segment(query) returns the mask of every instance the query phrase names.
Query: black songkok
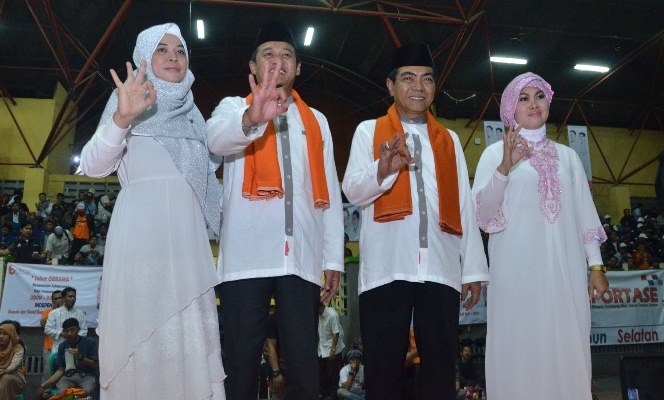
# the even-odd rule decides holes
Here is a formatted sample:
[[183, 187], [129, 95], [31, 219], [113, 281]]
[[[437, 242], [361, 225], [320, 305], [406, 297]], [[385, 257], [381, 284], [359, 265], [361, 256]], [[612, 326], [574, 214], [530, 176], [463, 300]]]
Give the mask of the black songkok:
[[434, 64], [430, 49], [426, 43], [414, 43], [412, 44], [404, 45], [396, 50], [393, 56], [390, 71], [397, 69], [404, 66], [422, 66], [434, 68]]
[[271, 41], [285, 42], [291, 44], [295, 49], [295, 44], [294, 39], [292, 33], [288, 27], [281, 23], [277, 21], [272, 21], [266, 25], [261, 28], [258, 34], [255, 42], [254, 49], [258, 48], [258, 47], [264, 43]]

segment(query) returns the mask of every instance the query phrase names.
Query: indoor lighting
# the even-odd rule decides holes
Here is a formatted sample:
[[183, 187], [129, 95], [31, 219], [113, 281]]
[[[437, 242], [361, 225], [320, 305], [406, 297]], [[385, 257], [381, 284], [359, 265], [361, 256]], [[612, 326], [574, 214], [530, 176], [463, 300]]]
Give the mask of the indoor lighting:
[[600, 66], [581, 64], [576, 64], [573, 69], [584, 71], [589, 71], [596, 72], [605, 73], [609, 71], [609, 68], [604, 66]]
[[523, 65], [527, 64], [527, 60], [525, 59], [506, 57], [493, 57], [493, 56], [489, 58], [491, 62], [503, 63], [514, 64], [519, 64]]
[[310, 46], [312, 41], [314, 32], [314, 28], [312, 27], [308, 27], [306, 33], [304, 42], [304, 46]]
[[197, 33], [198, 39], [204, 39], [205, 37], [205, 31], [204, 24], [203, 20], [199, 20], [201, 19], [197, 20]]

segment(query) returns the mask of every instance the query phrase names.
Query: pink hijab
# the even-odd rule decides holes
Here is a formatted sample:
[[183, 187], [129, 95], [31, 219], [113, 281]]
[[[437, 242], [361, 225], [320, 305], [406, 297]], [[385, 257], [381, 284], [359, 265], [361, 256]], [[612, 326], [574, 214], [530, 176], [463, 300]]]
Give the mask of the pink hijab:
[[514, 78], [505, 88], [501, 98], [500, 113], [501, 121], [507, 126], [516, 126], [517, 124], [514, 117], [519, 96], [522, 90], [526, 87], [535, 87], [543, 91], [550, 105], [554, 93], [551, 88], [551, 85], [538, 75], [531, 72], [526, 72]]

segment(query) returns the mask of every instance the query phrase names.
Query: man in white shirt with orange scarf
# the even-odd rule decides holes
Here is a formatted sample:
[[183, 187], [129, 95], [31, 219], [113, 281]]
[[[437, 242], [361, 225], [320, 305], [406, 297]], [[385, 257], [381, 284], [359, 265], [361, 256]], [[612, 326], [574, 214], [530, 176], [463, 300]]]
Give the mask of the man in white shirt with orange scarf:
[[460, 301], [465, 301], [465, 308], [470, 309], [479, 299], [482, 281], [488, 281], [489, 277], [483, 246], [475, 216], [464, 155], [457, 135], [440, 124], [428, 110], [434, 98], [435, 88], [434, 65], [429, 48], [424, 44], [412, 44], [396, 50], [386, 84], [394, 100], [386, 115], [378, 119], [361, 122], [356, 131], [342, 187], [349, 202], [362, 207], [362, 223], [360, 237], [360, 319], [364, 348], [366, 395], [367, 400], [395, 400], [399, 398], [400, 378], [408, 345], [410, 325], [412, 320], [421, 365], [416, 390], [420, 399], [455, 399], [455, 367]]
[[[247, 97], [224, 98], [207, 122], [209, 148], [215, 153], [224, 156], [224, 173], [223, 220], [219, 258], [221, 316], [224, 332], [222, 348], [227, 376], [225, 383], [228, 400], [256, 399], [261, 350], [267, 334], [269, 298], [275, 296], [280, 345], [288, 366], [284, 397], [295, 400], [310, 400], [318, 397], [318, 365], [316, 345], [319, 302], [327, 303], [338, 290], [339, 271], [343, 271], [343, 221], [341, 199], [334, 160], [331, 134], [325, 117], [317, 110], [309, 108], [292, 87], [301, 65], [297, 57], [293, 37], [289, 29], [280, 23], [272, 23], [260, 30], [249, 66], [251, 94]], [[324, 274], [322, 299], [319, 291]]]

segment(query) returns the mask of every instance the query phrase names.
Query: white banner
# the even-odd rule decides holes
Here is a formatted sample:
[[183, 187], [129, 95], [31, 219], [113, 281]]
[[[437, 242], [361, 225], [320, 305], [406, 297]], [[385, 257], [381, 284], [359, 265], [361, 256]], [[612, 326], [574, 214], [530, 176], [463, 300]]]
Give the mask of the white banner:
[[490, 145], [503, 139], [503, 135], [505, 127], [501, 121], [484, 121], [485, 144], [487, 148]]
[[580, 158], [588, 181], [592, 181], [592, 174], [589, 150], [589, 140], [586, 126], [578, 126], [568, 125], [568, 142], [570, 147], [576, 151]]
[[598, 300], [591, 301], [591, 319], [592, 323], [590, 339], [592, 345], [616, 345], [645, 343], [664, 342], [664, 301], [663, 284], [664, 270], [647, 270], [643, 271], [608, 272], [607, 277], [611, 288]]
[[459, 320], [459, 325], [476, 324], [481, 324], [487, 322], [487, 285], [483, 283], [482, 287], [480, 299], [476, 305], [469, 310], [465, 310], [463, 306], [465, 302], [463, 300], [460, 305]]
[[97, 295], [102, 273], [102, 267], [55, 266], [9, 263], [6, 271], [2, 301], [0, 308], [0, 320], [16, 320], [23, 326], [39, 328], [41, 313], [52, 306], [50, 299], [52, 292], [69, 286], [76, 289], [77, 295], [75, 306], [85, 313], [88, 327], [96, 327], [98, 314]]

